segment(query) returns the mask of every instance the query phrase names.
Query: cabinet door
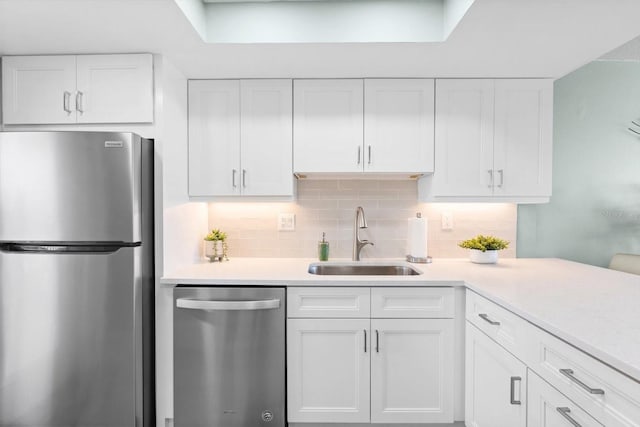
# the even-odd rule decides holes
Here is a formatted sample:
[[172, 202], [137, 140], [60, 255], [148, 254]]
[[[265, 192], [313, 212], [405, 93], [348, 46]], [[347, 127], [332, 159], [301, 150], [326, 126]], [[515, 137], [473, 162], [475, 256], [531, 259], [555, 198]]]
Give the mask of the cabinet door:
[[241, 140], [242, 194], [256, 196], [293, 196], [292, 143], [292, 80], [286, 80], [244, 80], [240, 81], [241, 93]]
[[287, 341], [288, 403], [288, 422], [369, 422], [370, 400], [370, 348], [369, 319], [288, 319]]
[[78, 123], [153, 123], [153, 71], [151, 54], [126, 54], [124, 55], [83, 55], [77, 56], [77, 88], [76, 99], [77, 119]]
[[228, 196], [240, 194], [240, 85], [238, 80], [195, 80], [189, 82], [189, 196]]
[[453, 333], [454, 325], [452, 319], [371, 319], [372, 338], [371, 353], [372, 357], [371, 382], [371, 421], [375, 423], [453, 423]]
[[363, 168], [363, 79], [332, 79], [330, 80], [294, 80], [294, 172], [361, 172]]
[[365, 151], [364, 170], [370, 172], [402, 172], [423, 174], [433, 172], [434, 164], [434, 79], [365, 79], [365, 96], [364, 147]]
[[76, 122], [75, 101], [76, 79], [76, 56], [16, 56], [16, 57], [2, 57], [2, 91], [3, 101], [2, 108], [4, 124], [63, 124]]
[[494, 194], [498, 196], [551, 196], [552, 149], [553, 82], [549, 80], [535, 79], [505, 79], [495, 81], [494, 176], [495, 181]]
[[465, 388], [465, 419], [467, 427], [526, 427], [526, 388], [527, 370], [525, 365], [470, 323], [466, 321]]
[[492, 196], [493, 152], [493, 134], [494, 82], [489, 79], [437, 79], [436, 84], [435, 143], [435, 171], [433, 177], [433, 196]]
[[528, 383], [528, 412], [527, 427], [568, 427], [572, 426], [593, 427], [599, 427], [603, 426], [565, 396], [550, 385], [537, 375], [533, 371], [529, 370]]

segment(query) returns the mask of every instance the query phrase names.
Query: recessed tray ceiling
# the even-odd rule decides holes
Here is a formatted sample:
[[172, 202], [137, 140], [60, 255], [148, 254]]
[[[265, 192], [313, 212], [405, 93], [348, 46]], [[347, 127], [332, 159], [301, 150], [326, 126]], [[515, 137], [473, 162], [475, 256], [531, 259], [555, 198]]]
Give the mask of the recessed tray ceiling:
[[354, 0], [346, 1], [326, 0], [276, 1], [204, 0], [204, 3], [176, 0], [178, 5], [205, 42], [212, 43], [366, 43], [389, 42], [441, 42], [447, 39], [475, 0]]

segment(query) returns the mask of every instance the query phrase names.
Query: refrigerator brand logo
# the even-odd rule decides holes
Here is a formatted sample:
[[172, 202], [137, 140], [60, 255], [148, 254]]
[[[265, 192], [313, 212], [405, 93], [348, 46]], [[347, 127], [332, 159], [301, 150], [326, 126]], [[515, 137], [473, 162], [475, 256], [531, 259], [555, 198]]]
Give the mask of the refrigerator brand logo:
[[105, 148], [122, 148], [123, 146], [123, 142], [121, 141], [105, 141], [105, 145], [104, 143]]

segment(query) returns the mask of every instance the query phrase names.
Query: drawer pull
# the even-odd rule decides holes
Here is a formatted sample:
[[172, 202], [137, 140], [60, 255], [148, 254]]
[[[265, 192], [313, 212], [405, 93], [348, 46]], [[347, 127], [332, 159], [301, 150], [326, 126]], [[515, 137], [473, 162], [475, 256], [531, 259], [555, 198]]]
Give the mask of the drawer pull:
[[571, 369], [559, 369], [560, 373], [565, 376], [585, 390], [591, 394], [605, 394], [604, 390], [596, 388], [592, 388], [587, 385], [574, 376], [574, 371]]
[[478, 316], [487, 322], [492, 325], [500, 325], [500, 322], [494, 321], [489, 318], [487, 314], [481, 313], [483, 314], [478, 314]]
[[581, 427], [583, 426], [579, 423], [569, 415], [571, 412], [570, 408], [566, 407], [557, 407], [556, 409], [559, 414], [563, 417], [572, 425], [576, 427]]
[[516, 381], [522, 382], [521, 381], [521, 377], [517, 376], [514, 376], [510, 378], [510, 403], [513, 405], [521, 405], [522, 402], [520, 400], [516, 400], [515, 397], [515, 385]]

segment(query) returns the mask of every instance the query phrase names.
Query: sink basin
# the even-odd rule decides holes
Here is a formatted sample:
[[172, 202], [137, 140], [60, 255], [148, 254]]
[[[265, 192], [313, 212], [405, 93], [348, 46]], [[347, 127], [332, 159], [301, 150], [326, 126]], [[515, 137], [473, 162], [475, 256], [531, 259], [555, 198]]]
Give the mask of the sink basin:
[[310, 264], [308, 271], [309, 273], [319, 275], [375, 275], [398, 276], [403, 276], [418, 275], [423, 274], [410, 266], [391, 264]]

